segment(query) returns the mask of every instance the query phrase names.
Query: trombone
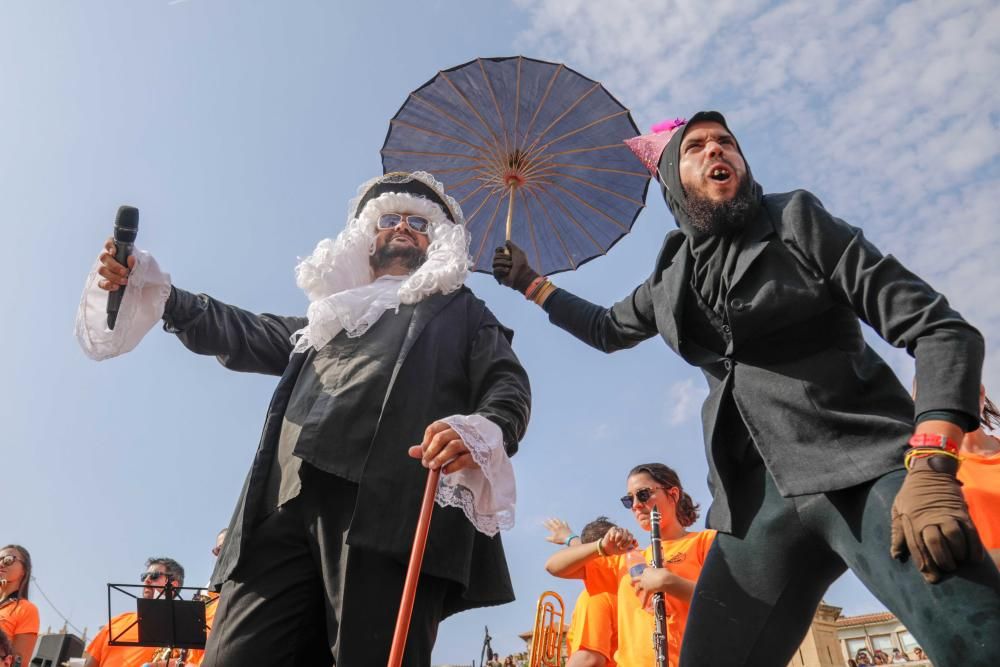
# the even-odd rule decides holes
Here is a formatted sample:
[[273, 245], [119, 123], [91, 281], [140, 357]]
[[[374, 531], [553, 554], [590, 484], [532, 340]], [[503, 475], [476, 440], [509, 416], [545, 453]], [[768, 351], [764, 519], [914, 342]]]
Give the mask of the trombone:
[[562, 649], [565, 633], [565, 626], [564, 619], [565, 607], [562, 598], [553, 591], [546, 591], [540, 597], [537, 604], [536, 615], [532, 636], [532, 641], [529, 659], [529, 667], [562, 667]]

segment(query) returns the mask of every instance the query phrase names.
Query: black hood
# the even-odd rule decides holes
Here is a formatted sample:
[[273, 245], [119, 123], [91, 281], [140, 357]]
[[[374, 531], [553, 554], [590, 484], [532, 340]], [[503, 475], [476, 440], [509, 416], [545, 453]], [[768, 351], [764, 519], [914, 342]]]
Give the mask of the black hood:
[[[733, 135], [723, 115], [716, 111], [699, 111], [690, 118], [684, 126], [675, 132], [662, 153], [658, 167], [658, 177], [665, 202], [673, 215], [678, 226], [686, 236], [690, 237], [699, 235], [691, 225], [687, 208], [686, 195], [682, 185], [679, 170], [680, 147], [688, 129], [696, 122], [707, 121], [717, 122]], [[751, 192], [758, 202], [764, 196], [761, 187], [754, 179], [748, 162], [734, 135], [737, 147], [746, 164], [746, 177], [751, 184]]]

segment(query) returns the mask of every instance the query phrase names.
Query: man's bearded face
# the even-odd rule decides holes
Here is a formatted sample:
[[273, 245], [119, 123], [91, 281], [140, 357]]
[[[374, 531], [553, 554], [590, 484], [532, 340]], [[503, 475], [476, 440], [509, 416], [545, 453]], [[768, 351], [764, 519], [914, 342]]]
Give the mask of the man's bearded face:
[[681, 181], [686, 193], [687, 207], [693, 227], [705, 233], [712, 234], [732, 232], [741, 229], [755, 205], [745, 163], [734, 138], [721, 124], [713, 121], [702, 121], [694, 124], [688, 129], [681, 143], [679, 165]]
[[744, 180], [740, 185], [735, 195], [730, 199], [718, 201], [700, 197], [691, 193], [687, 196], [687, 209], [691, 225], [700, 232], [710, 235], [732, 234], [742, 230], [756, 209], [757, 203], [753, 196], [752, 190], [749, 180]]
[[[373, 270], [384, 269], [394, 264], [401, 266], [409, 272], [413, 272], [422, 265], [426, 258], [426, 252], [429, 245], [429, 235], [414, 232], [406, 222], [401, 222], [395, 228], [376, 231], [375, 244], [375, 251], [370, 260]], [[404, 216], [407, 212], [401, 212]]]

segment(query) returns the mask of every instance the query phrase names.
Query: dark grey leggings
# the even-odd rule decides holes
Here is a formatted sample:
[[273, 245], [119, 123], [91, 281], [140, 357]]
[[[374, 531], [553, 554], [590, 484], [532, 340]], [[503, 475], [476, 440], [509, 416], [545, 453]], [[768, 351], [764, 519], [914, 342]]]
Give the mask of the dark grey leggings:
[[900, 562], [890, 558], [890, 507], [906, 473], [900, 469], [873, 481], [841, 491], [782, 499], [762, 463], [745, 470], [733, 496], [734, 521], [743, 537], [720, 533], [709, 553], [695, 591], [681, 651], [681, 666], [788, 665], [809, 626], [816, 608], [830, 584], [848, 568], [902, 621], [938, 667], [971, 667], [1000, 665], [1000, 573], [990, 559], [964, 565], [956, 574], [935, 585], [926, 583], [911, 562]]

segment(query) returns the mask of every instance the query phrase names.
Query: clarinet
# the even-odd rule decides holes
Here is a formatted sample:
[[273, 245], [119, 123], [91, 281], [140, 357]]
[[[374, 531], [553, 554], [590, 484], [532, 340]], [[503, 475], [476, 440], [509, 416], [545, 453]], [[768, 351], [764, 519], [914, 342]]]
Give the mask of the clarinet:
[[[655, 622], [653, 637], [654, 651], [656, 659], [656, 667], [668, 667], [666, 633], [667, 626], [664, 594], [660, 591], [653, 594], [653, 606]], [[658, 508], [654, 505], [650, 514], [651, 532], [652, 568], [663, 568], [661, 548], [660, 527], [660, 514]]]

